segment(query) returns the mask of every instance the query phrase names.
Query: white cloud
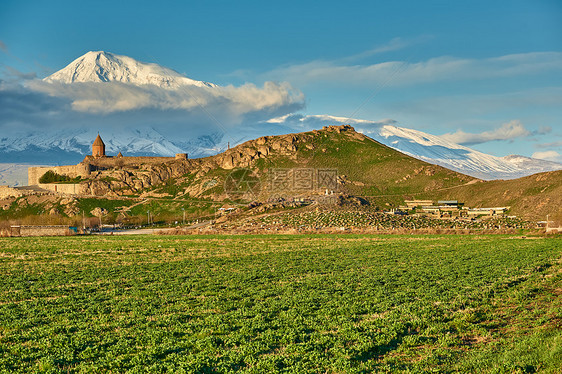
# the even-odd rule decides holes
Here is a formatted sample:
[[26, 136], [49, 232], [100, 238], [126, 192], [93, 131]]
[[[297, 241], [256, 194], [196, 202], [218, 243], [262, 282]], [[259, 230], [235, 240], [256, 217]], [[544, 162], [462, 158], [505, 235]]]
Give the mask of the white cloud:
[[492, 141], [505, 140], [510, 140], [531, 135], [531, 132], [526, 129], [519, 121], [514, 120], [504, 124], [500, 127], [490, 131], [485, 131], [481, 133], [467, 133], [461, 130], [458, 130], [454, 133], [448, 133], [441, 136], [443, 139], [462, 145], [470, 145], [479, 144]]
[[7, 138], [24, 138], [31, 134], [51, 134], [61, 130], [72, 131], [87, 129], [110, 132], [131, 128], [158, 132], [168, 139], [172, 139], [178, 147], [188, 150], [194, 145], [187, 142], [204, 135], [211, 138], [200, 140], [202, 144], [213, 143], [212, 138], [223, 137], [234, 145], [248, 125], [260, 123], [270, 118], [301, 110], [304, 105], [304, 95], [286, 83], [266, 83], [261, 87], [249, 84], [238, 87], [192, 87], [177, 90], [165, 89], [150, 85], [136, 86], [115, 82], [92, 83], [55, 84], [34, 80], [22, 84], [0, 80], [0, 134]]
[[[562, 71], [562, 52], [532, 52], [534, 53], [515, 54], [483, 59], [465, 59], [446, 56], [439, 57], [420, 62], [398, 61], [388, 61], [370, 65], [350, 64], [342, 64], [346, 60], [334, 61], [317, 60], [302, 64], [298, 64], [282, 67], [264, 74], [267, 79], [285, 80], [302, 84], [308, 84], [316, 82], [338, 84], [369, 85], [376, 84], [398, 86], [441, 81], [455, 81], [473, 79], [483, 79], [541, 73], [549, 71]], [[369, 50], [366, 54], [372, 54]]]
[[555, 151], [550, 150], [552, 151], [544, 151], [536, 152], [532, 154], [532, 158], [534, 158], [546, 160], [556, 162], [562, 162], [562, 155]]
[[237, 87], [232, 86], [216, 87], [181, 86], [177, 89], [166, 89], [151, 85], [131, 85], [118, 82], [88, 83], [74, 83], [70, 84], [33, 81], [27, 84], [31, 89], [57, 97], [68, 98], [71, 102], [72, 108], [77, 111], [92, 113], [108, 113], [144, 109], [199, 111], [203, 110], [219, 118], [236, 121], [246, 115], [263, 112], [269, 116], [273, 114], [286, 113], [301, 109], [304, 105], [304, 95], [299, 91], [292, 88], [290, 84], [269, 82], [264, 83], [263, 87], [258, 87], [253, 84], [247, 84]]

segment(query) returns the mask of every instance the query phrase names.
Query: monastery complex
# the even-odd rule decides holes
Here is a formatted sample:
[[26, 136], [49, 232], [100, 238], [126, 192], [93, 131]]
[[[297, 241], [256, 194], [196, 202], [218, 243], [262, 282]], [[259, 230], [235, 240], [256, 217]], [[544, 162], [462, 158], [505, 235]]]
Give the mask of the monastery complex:
[[28, 168], [28, 186], [40, 185], [39, 179], [48, 171], [52, 171], [58, 174], [67, 176], [71, 178], [87, 178], [94, 172], [107, 169], [126, 166], [132, 166], [140, 164], [159, 164], [173, 160], [187, 160], [188, 156], [186, 153], [175, 154], [175, 157], [125, 157], [119, 152], [117, 156], [107, 156], [105, 149], [105, 144], [99, 134], [92, 144], [92, 154], [85, 157], [83, 161], [76, 165], [72, 165], [48, 167], [32, 167]]

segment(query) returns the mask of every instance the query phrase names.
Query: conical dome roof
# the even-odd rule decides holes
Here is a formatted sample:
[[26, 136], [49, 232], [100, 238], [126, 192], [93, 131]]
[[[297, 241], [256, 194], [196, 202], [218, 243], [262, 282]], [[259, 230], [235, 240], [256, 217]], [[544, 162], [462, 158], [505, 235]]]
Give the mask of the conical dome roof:
[[105, 146], [105, 145], [101, 138], [99, 134], [98, 134], [93, 144], [93, 146]]

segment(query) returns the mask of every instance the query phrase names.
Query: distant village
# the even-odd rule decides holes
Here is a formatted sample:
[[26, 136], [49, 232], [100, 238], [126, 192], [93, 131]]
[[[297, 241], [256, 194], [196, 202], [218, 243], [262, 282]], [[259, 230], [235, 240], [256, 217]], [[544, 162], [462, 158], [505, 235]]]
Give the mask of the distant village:
[[454, 218], [454, 217], [470, 219], [481, 217], [485, 217], [504, 216], [509, 209], [509, 207], [496, 207], [472, 208], [464, 206], [464, 204], [456, 200], [438, 200], [436, 205], [433, 200], [405, 200], [405, 206], [399, 206], [397, 210], [393, 210], [389, 213], [400, 214], [409, 211], [414, 211], [417, 213], [423, 213], [434, 218]]

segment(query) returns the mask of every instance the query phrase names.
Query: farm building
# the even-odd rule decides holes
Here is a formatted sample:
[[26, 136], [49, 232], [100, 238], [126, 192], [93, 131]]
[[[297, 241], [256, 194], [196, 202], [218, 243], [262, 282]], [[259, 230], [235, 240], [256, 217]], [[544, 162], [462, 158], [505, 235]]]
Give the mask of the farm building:
[[487, 216], [503, 216], [505, 213], [509, 208], [507, 207], [493, 207], [489, 208], [474, 208], [463, 210], [468, 216], [468, 217]]
[[412, 209], [418, 207], [428, 206], [432, 206], [433, 205], [433, 201], [431, 200], [405, 200], [405, 203], [408, 208], [408, 209]]
[[459, 203], [458, 200], [441, 200], [437, 202], [440, 206], [457, 207], [464, 205], [464, 203]]

